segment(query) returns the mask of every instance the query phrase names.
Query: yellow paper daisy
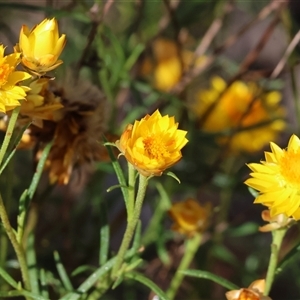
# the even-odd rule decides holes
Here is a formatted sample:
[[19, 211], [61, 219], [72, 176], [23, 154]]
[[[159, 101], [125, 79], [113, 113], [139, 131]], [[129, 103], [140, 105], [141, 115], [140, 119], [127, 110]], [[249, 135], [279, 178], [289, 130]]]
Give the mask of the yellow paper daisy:
[[126, 158], [139, 172], [145, 176], [158, 176], [162, 175], [163, 171], [178, 162], [182, 158], [181, 150], [188, 141], [185, 137], [187, 132], [178, 129], [178, 123], [175, 123], [174, 117], [162, 116], [157, 109], [152, 115], [147, 115], [139, 121], [135, 121], [134, 125], [128, 125], [120, 139], [116, 144], [119, 149]]
[[234, 82], [229, 86], [222, 78], [216, 76], [212, 78], [210, 88], [199, 92], [195, 103], [192, 108], [202, 125], [202, 130], [212, 133], [220, 133], [223, 135], [217, 140], [222, 145], [229, 142], [229, 148], [234, 152], [253, 152], [261, 150], [270, 140], [275, 140], [279, 132], [284, 129], [285, 123], [282, 119], [284, 116], [284, 109], [280, 106], [281, 94], [277, 91], [263, 91], [256, 82], [246, 82], [238, 80]]
[[289, 141], [287, 149], [282, 149], [273, 142], [270, 143], [271, 151], [273, 152], [265, 152], [265, 161], [261, 161], [261, 163], [252, 163], [247, 166], [254, 172], [250, 173], [252, 177], [245, 181], [244, 183], [260, 192], [259, 196], [255, 199], [254, 203], [260, 203], [270, 208], [270, 216], [273, 217], [283, 213], [288, 217], [292, 217], [296, 220], [300, 220], [300, 140], [296, 135], [292, 135]]
[[18, 86], [18, 83], [31, 77], [28, 73], [21, 71], [15, 71], [16, 66], [20, 63], [20, 53], [15, 53], [5, 56], [4, 55], [4, 51], [5, 49], [3, 45], [0, 45], [0, 112], [7, 113], [5, 112], [11, 110], [20, 105], [19, 100], [26, 98], [26, 91], [31, 90], [27, 87], [23, 86]]

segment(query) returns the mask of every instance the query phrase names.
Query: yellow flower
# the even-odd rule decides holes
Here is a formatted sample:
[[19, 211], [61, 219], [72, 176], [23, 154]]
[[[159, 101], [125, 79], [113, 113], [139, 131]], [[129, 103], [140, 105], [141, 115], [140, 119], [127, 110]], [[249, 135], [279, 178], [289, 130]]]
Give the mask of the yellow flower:
[[56, 20], [54, 19], [45, 19], [39, 24], [33, 27], [31, 30], [25, 25], [22, 26], [20, 34], [19, 43], [15, 48], [16, 52], [22, 52], [22, 64], [28, 69], [37, 73], [41, 75], [48, 71], [55, 69], [58, 66], [64, 62], [58, 59], [66, 43], [66, 36], [63, 34], [59, 37], [58, 25]]
[[262, 280], [257, 280], [251, 283], [251, 285], [247, 288], [243, 288], [238, 290], [234, 290], [230, 291], [225, 294], [227, 299], [228, 300], [273, 300], [269, 297], [263, 295], [263, 294], [265, 287], [265, 280], [260, 279]]
[[261, 203], [270, 209], [270, 214], [271, 218], [280, 214], [284, 214], [288, 217], [292, 216], [296, 220], [300, 220], [300, 140], [296, 135], [292, 135], [289, 141], [287, 149], [282, 149], [274, 143], [271, 142], [270, 145], [272, 152], [265, 152], [265, 161], [261, 161], [261, 164], [256, 163], [252, 163], [247, 166], [254, 172], [250, 173], [252, 177], [245, 181], [245, 184], [259, 191], [260, 193], [253, 203]]
[[[181, 78], [183, 73], [188, 69], [194, 58], [193, 52], [187, 50], [183, 50], [179, 51], [177, 45], [172, 41], [160, 38], [154, 41], [152, 46], [153, 54], [153, 59], [147, 57], [143, 62], [141, 67], [141, 71], [142, 75], [146, 76], [151, 74], [154, 87], [158, 89], [163, 91], [167, 91], [176, 85], [175, 84], [179, 82]], [[194, 62], [198, 65], [202, 63], [205, 58], [201, 57]]]
[[235, 81], [228, 87], [225, 81], [219, 77], [214, 77], [211, 81], [211, 88], [209, 89], [200, 91], [193, 109], [201, 123], [201, 118], [204, 118], [202, 129], [208, 132], [215, 133], [232, 133], [230, 137], [226, 136], [219, 139], [219, 143], [224, 144], [229, 143], [230, 149], [236, 152], [244, 151], [247, 152], [253, 152], [258, 151], [263, 147], [271, 140], [275, 140], [279, 132], [284, 129], [285, 123], [282, 119], [284, 115], [283, 109], [278, 105], [281, 99], [281, 95], [278, 91], [265, 92], [254, 82]]
[[182, 202], [178, 202], [172, 205], [171, 209], [168, 211], [171, 217], [175, 223], [172, 227], [173, 230], [186, 235], [190, 237], [194, 235], [195, 233], [204, 231], [207, 227], [208, 219], [211, 211], [211, 207], [208, 203], [204, 206], [201, 206], [193, 199], [190, 198]]
[[170, 117], [167, 115], [162, 117], [157, 109], [151, 116], [147, 115], [139, 121], [135, 121], [134, 125], [129, 125], [121, 136], [120, 140], [115, 143], [119, 149], [126, 158], [139, 172], [145, 176], [152, 176], [150, 175], [160, 176], [164, 170], [170, 167], [180, 160], [182, 156], [181, 150], [188, 141], [185, 137], [187, 132], [182, 130], [178, 130], [178, 123], [175, 123], [174, 117]]
[[26, 100], [22, 102], [20, 114], [24, 116], [28, 116], [33, 119], [35, 125], [42, 127], [43, 125], [43, 120], [53, 120], [54, 116], [53, 112], [63, 107], [63, 106], [60, 102], [60, 98], [55, 96], [49, 89], [49, 79], [45, 78], [41, 78], [32, 82], [30, 85], [31, 90], [27, 93]]
[[5, 112], [11, 110], [20, 105], [19, 100], [24, 99], [29, 88], [24, 86], [18, 86], [18, 83], [31, 77], [28, 73], [21, 71], [15, 71], [16, 66], [20, 63], [20, 53], [15, 53], [5, 56], [4, 55], [4, 51], [5, 49], [3, 45], [0, 45], [0, 100], [0, 112], [7, 113]]

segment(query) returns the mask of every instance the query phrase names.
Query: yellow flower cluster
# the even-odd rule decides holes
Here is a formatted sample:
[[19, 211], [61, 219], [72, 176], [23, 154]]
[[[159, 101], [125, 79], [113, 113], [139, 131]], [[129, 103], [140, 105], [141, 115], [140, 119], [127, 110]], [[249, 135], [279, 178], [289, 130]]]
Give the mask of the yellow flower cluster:
[[[50, 20], [46, 19], [30, 30], [26, 25], [23, 26], [20, 33], [19, 43], [14, 48], [14, 53], [4, 56], [4, 46], [0, 44], [0, 112], [4, 113], [21, 105], [19, 100], [29, 100], [30, 103], [24, 104], [26, 101], [21, 102], [25, 105], [20, 110], [25, 114], [29, 116], [34, 116], [37, 107], [41, 107], [44, 103], [44, 97], [38, 94], [41, 92], [42, 86], [47, 84], [46, 79], [42, 80], [37, 80], [27, 84], [27, 86], [20, 85], [21, 82], [32, 77], [31, 75], [36, 75], [40, 76], [44, 74], [48, 71], [52, 70], [62, 63], [58, 58], [64, 48], [66, 41], [65, 35], [59, 36], [57, 21], [53, 19]], [[61, 107], [61, 104], [53, 106], [47, 108], [46, 119], [50, 117], [48, 113]], [[21, 63], [27, 72], [21, 71], [17, 71], [16, 67]], [[41, 116], [41, 112], [39, 112], [39, 119]], [[37, 96], [33, 97], [34, 93]]]
[[251, 177], [245, 181], [246, 184], [260, 192], [260, 193], [253, 203], [259, 203], [267, 206], [270, 210], [270, 217], [272, 218], [280, 214], [285, 214], [286, 217], [292, 217], [296, 220], [300, 220], [300, 140], [296, 135], [292, 135], [289, 141], [287, 149], [282, 149], [272, 142], [270, 142], [271, 152], [265, 152], [265, 161], [263, 161], [259, 164], [255, 163], [248, 164], [248, 167], [252, 170]]
[[139, 172], [145, 176], [158, 176], [162, 175], [163, 171], [178, 162], [182, 156], [181, 150], [188, 141], [185, 137], [187, 132], [178, 129], [178, 123], [175, 123], [174, 117], [162, 116], [157, 109], [152, 115], [147, 115], [139, 121], [135, 121], [134, 125], [129, 124], [121, 136], [120, 140], [116, 142], [117, 147], [126, 158]]
[[224, 144], [228, 142], [231, 149], [236, 152], [253, 152], [261, 150], [270, 140], [275, 140], [279, 132], [284, 129], [285, 123], [282, 119], [284, 116], [283, 108], [279, 106], [281, 98], [280, 93], [276, 91], [268, 92], [264, 92], [256, 83], [252, 82], [235, 81], [229, 87], [221, 77], [214, 77], [211, 81], [211, 86], [209, 89], [200, 91], [193, 109], [198, 118], [203, 130], [213, 133], [222, 133], [228, 135], [219, 139], [219, 143]]

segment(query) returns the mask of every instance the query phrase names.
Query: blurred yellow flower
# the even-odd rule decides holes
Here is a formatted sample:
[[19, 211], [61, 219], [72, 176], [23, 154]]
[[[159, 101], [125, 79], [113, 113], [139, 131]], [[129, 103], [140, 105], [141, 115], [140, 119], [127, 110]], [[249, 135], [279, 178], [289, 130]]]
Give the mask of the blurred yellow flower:
[[21, 71], [15, 71], [16, 66], [20, 63], [20, 53], [15, 53], [5, 56], [4, 55], [4, 51], [5, 49], [3, 45], [0, 45], [0, 100], [0, 112], [7, 113], [5, 112], [11, 110], [20, 105], [19, 100], [25, 99], [26, 93], [29, 89], [28, 87], [24, 86], [19, 86], [18, 83], [31, 77], [28, 73]]
[[227, 300], [273, 300], [269, 297], [263, 295], [263, 294], [265, 287], [265, 280], [261, 279], [262, 280], [257, 280], [251, 283], [251, 284], [248, 288], [244, 288], [237, 290], [232, 290], [228, 292], [225, 293]]
[[[141, 74], [144, 76], [151, 75], [154, 87], [158, 89], [163, 91], [167, 91], [176, 85], [175, 84], [179, 82], [181, 78], [183, 73], [188, 70], [188, 69], [193, 62], [194, 56], [193, 52], [186, 50], [179, 50], [177, 45], [172, 41], [163, 38], [159, 38], [154, 41], [152, 47], [153, 54], [153, 58], [147, 57], [143, 62], [141, 68]], [[201, 58], [196, 59], [195, 64], [200, 65], [206, 59], [203, 57], [199, 57]]]
[[28, 116], [33, 119], [34, 124], [38, 126], [42, 127], [43, 123], [42, 120], [53, 120], [54, 117], [53, 112], [63, 107], [63, 106], [60, 102], [60, 98], [55, 96], [49, 89], [49, 79], [45, 78], [42, 78], [32, 81], [30, 85], [31, 90], [27, 93], [26, 100], [22, 102], [20, 114], [24, 116]]
[[41, 75], [48, 71], [55, 69], [58, 66], [64, 62], [58, 59], [66, 43], [66, 36], [63, 34], [59, 37], [58, 25], [56, 20], [54, 19], [45, 19], [39, 24], [35, 26], [30, 30], [26, 25], [23, 25], [21, 29], [19, 41], [15, 48], [15, 52], [21, 52], [22, 56], [22, 64], [28, 69], [37, 73]]
[[270, 210], [270, 214], [271, 218], [280, 214], [284, 214], [288, 217], [292, 216], [296, 220], [300, 220], [300, 140], [296, 135], [292, 135], [289, 141], [287, 149], [282, 149], [274, 143], [270, 142], [271, 152], [265, 152], [265, 161], [261, 161], [261, 163], [252, 163], [247, 166], [254, 172], [249, 174], [253, 177], [246, 180], [244, 183], [260, 192], [259, 196], [255, 199], [254, 203], [259, 203], [267, 206]]
[[206, 229], [208, 221], [211, 211], [211, 207], [208, 203], [204, 206], [199, 205], [194, 199], [190, 198], [182, 202], [178, 202], [173, 204], [169, 211], [169, 214], [175, 223], [172, 227], [173, 230], [182, 234], [184, 234], [190, 237], [194, 235], [194, 234], [198, 232], [202, 232]]
[[185, 137], [187, 132], [182, 130], [177, 129], [179, 124], [175, 122], [174, 117], [170, 117], [167, 115], [162, 117], [157, 109], [151, 116], [147, 115], [139, 121], [135, 121], [134, 125], [128, 125], [120, 139], [116, 144], [119, 149], [126, 158], [139, 172], [145, 176], [152, 176], [150, 175], [160, 176], [164, 170], [170, 167], [180, 160], [182, 156], [181, 150], [188, 141]]
[[284, 116], [284, 110], [279, 105], [281, 99], [281, 95], [278, 91], [265, 92], [254, 82], [235, 81], [229, 87], [221, 77], [213, 77], [211, 81], [211, 88], [199, 92], [195, 105], [192, 106], [193, 110], [201, 122], [201, 118], [204, 118], [202, 126], [203, 130], [214, 133], [232, 133], [231, 136], [223, 137], [218, 140], [222, 145], [229, 141], [230, 149], [237, 152], [243, 151], [246, 152], [253, 152], [261, 150], [270, 140], [275, 140], [279, 132], [284, 129], [285, 123], [282, 119]]

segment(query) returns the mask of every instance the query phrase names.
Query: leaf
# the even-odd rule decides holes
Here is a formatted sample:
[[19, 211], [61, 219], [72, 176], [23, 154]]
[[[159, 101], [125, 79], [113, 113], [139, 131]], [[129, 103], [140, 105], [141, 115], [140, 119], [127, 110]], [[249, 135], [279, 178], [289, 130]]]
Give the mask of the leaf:
[[110, 233], [107, 215], [107, 208], [106, 203], [104, 200], [101, 204], [100, 211], [100, 220], [101, 224], [100, 233], [100, 245], [99, 262], [100, 266], [107, 262], [108, 257], [109, 247], [110, 237]]
[[211, 273], [206, 271], [196, 270], [184, 270], [178, 272], [185, 274], [183, 275], [193, 277], [207, 279], [219, 284], [220, 285], [228, 289], [229, 290], [234, 290], [239, 289], [239, 287], [227, 280], [223, 278]]
[[249, 222], [245, 223], [236, 228], [233, 228], [229, 229], [226, 233], [231, 237], [241, 237], [251, 235], [258, 232], [258, 227], [259, 227], [256, 223], [252, 222]]
[[54, 251], [54, 258], [56, 265], [57, 270], [61, 280], [63, 284], [63, 285], [67, 291], [73, 291], [74, 289], [70, 280], [64, 267], [62, 263], [58, 252], [56, 251]]
[[84, 265], [77, 267], [71, 274], [72, 277], [82, 273], [88, 271], [94, 272], [96, 269], [97, 268], [87, 265]]
[[248, 187], [248, 189], [251, 195], [255, 198], [259, 196], [259, 192], [254, 189], [250, 187]]
[[39, 276], [41, 284], [41, 294], [44, 298], [49, 299], [49, 295], [47, 287], [47, 283], [45, 271], [46, 270], [42, 269], [40, 271], [40, 276]]
[[44, 149], [40, 158], [35, 172], [31, 183], [28, 190], [28, 196], [31, 201], [35, 192], [41, 176], [42, 172], [43, 172], [45, 163], [51, 148], [53, 144], [53, 140], [52, 142], [48, 143]]
[[17, 289], [18, 289], [18, 284], [4, 269], [0, 267], [0, 275], [8, 284]]
[[168, 171], [168, 172], [164, 174], [173, 178], [180, 184], [181, 183], [178, 177], [172, 172]]
[[[128, 186], [126, 182], [124, 174], [118, 161], [114, 155], [113, 151], [111, 150], [110, 146], [105, 146], [107, 149], [109, 155], [112, 162], [112, 164], [118, 179], [124, 199], [127, 211], [128, 211], [128, 195], [127, 190]], [[105, 143], [107, 142], [105, 136], [103, 136]]]
[[28, 270], [30, 282], [32, 288], [32, 292], [39, 295], [40, 293], [38, 275], [38, 271], [36, 259], [36, 255], [34, 247], [34, 241], [35, 241], [33, 233], [30, 233], [27, 239], [27, 243], [26, 256], [28, 266]]
[[300, 256], [300, 242], [298, 242], [289, 252], [278, 265], [276, 271], [276, 275], [282, 272], [284, 268], [285, 268], [289, 265], [298, 261], [299, 261]]
[[[108, 261], [94, 272], [79, 286], [75, 292], [69, 293], [59, 300], [77, 300], [81, 298], [82, 294], [83, 294], [89, 291], [101, 277], [106, 275], [111, 269], [114, 265], [116, 261], [116, 256]], [[132, 250], [134, 249], [129, 249], [131, 250], [128, 250], [125, 256], [125, 259], [130, 259], [135, 253], [136, 252]]]
[[148, 287], [149, 287], [152, 292], [156, 293], [156, 294], [159, 298], [159, 300], [166, 300], [168, 299], [164, 292], [153, 282], [149, 279], [143, 275], [139, 273], [135, 272], [131, 272], [129, 273], [125, 273], [125, 277], [139, 282]]
[[3, 298], [11, 297], [24, 296], [28, 298], [28, 299], [39, 300], [50, 300], [48, 299], [43, 297], [27, 291], [23, 290], [14, 290], [12, 291], [4, 292], [0, 292], [0, 297]]

